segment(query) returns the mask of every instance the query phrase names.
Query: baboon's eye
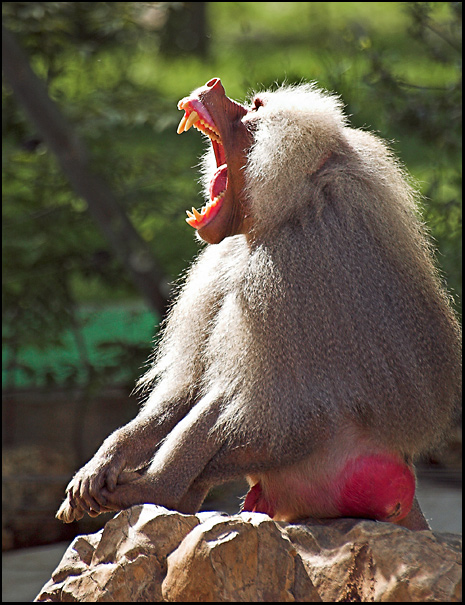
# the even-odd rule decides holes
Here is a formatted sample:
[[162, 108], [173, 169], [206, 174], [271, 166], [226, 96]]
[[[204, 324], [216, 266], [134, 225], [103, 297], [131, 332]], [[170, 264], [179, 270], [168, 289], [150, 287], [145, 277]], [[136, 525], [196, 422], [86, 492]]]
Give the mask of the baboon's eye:
[[263, 101], [259, 98], [257, 96], [254, 100], [254, 105], [252, 108], [253, 111], [257, 111], [259, 108], [260, 107], [264, 105]]

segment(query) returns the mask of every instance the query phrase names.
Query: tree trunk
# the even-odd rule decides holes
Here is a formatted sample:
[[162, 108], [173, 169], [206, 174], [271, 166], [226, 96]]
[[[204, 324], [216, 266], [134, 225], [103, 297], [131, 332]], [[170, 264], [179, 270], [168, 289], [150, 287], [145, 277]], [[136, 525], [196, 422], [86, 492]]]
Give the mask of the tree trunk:
[[107, 183], [92, 172], [89, 158], [84, 144], [75, 134], [55, 103], [49, 96], [45, 85], [32, 70], [25, 55], [10, 32], [2, 26], [2, 67], [5, 78], [20, 103], [50, 149], [56, 156], [63, 170], [76, 193], [87, 202], [89, 211], [100, 227], [115, 253], [119, 257], [131, 276], [133, 282], [148, 303], [161, 317], [165, 314], [167, 300], [163, 290], [165, 279], [157, 267], [152, 254], [145, 242], [140, 237], [124, 211], [117, 202]]

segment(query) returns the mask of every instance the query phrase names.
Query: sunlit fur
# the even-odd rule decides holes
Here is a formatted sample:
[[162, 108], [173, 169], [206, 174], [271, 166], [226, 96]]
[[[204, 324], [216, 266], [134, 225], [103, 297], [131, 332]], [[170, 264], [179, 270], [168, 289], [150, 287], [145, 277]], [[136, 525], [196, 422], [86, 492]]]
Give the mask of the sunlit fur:
[[[66, 522], [148, 501], [189, 513], [197, 511], [211, 486], [244, 475], [253, 487], [244, 505], [247, 510], [270, 513], [282, 520], [354, 514], [383, 520], [396, 520], [413, 530], [429, 528], [413, 495], [415, 484], [411, 459], [440, 441], [449, 428], [461, 399], [460, 330], [432, 259], [431, 247], [419, 217], [416, 194], [398, 163], [377, 136], [348, 127], [339, 99], [308, 85], [257, 94], [247, 111], [226, 113], [229, 150], [228, 178], [235, 184], [244, 158], [245, 189], [242, 194], [233, 187], [235, 211], [249, 214], [236, 230], [251, 226], [251, 231], [205, 246], [186, 276], [164, 327], [153, 365], [139, 384], [146, 397], [140, 415], [106, 439], [94, 457], [72, 478], [57, 516]], [[231, 108], [216, 78], [206, 85], [209, 101]], [[203, 178], [209, 181], [217, 167], [206, 157]], [[372, 489], [379, 472], [378, 491]], [[251, 142], [245, 156], [241, 150]]]
[[[245, 169], [247, 184], [246, 194], [254, 221], [253, 239], [240, 235], [206, 247], [191, 268], [165, 326], [154, 364], [140, 384], [149, 393], [145, 409], [169, 416], [171, 406], [193, 407], [205, 395], [218, 405], [220, 411], [214, 431], [220, 444], [247, 449], [250, 454], [245, 462], [221, 466], [213, 459], [203, 473], [217, 481], [243, 472], [274, 468], [315, 455], [324, 445], [344, 434], [353, 436], [352, 443], [362, 438], [409, 458], [438, 442], [449, 426], [460, 400], [460, 331], [434, 265], [429, 241], [418, 215], [417, 197], [402, 169], [381, 140], [370, 133], [348, 127], [339, 98], [322, 92], [311, 84], [258, 94], [265, 104], [256, 111], [254, 140]], [[208, 178], [215, 167], [207, 158], [204, 171]]]

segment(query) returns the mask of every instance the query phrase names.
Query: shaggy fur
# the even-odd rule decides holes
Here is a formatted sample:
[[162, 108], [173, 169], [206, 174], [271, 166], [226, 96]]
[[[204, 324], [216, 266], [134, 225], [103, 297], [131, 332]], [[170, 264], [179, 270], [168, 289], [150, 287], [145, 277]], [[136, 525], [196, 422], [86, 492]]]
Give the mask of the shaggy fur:
[[[383, 143], [372, 134], [347, 127], [339, 98], [322, 93], [310, 84], [259, 95], [268, 102], [257, 113], [257, 125], [246, 168], [247, 190], [255, 222], [255, 241], [250, 247], [244, 236], [235, 236], [204, 250], [192, 268], [168, 320], [156, 363], [142, 382], [152, 386], [155, 375], [162, 378], [146, 405], [164, 401], [159, 392], [167, 387], [177, 400], [192, 402], [213, 391], [222, 403], [216, 430], [234, 445], [245, 444], [270, 449], [270, 464], [281, 463], [305, 456], [318, 448], [341, 423], [352, 423], [391, 448], [411, 457], [438, 442], [449, 425], [460, 398], [459, 328], [432, 261], [429, 241], [417, 214], [417, 197], [400, 166]], [[204, 175], [211, 178], [210, 158], [205, 159]]]
[[[68, 521], [101, 511], [143, 502], [154, 502], [188, 512], [197, 511], [210, 486], [245, 475], [279, 506], [282, 499], [283, 518], [338, 515], [333, 496], [335, 477], [342, 476], [349, 460], [385, 453], [410, 463], [413, 457], [439, 442], [449, 427], [461, 399], [460, 329], [434, 266], [430, 244], [418, 215], [417, 196], [398, 163], [375, 135], [348, 127], [340, 99], [308, 85], [261, 93], [250, 123], [253, 138], [245, 168], [247, 205], [253, 218], [253, 233], [227, 237], [219, 244], [207, 245], [189, 271], [164, 326], [153, 365], [139, 385], [147, 397], [139, 417], [109, 437], [94, 458], [74, 477], [58, 516]], [[126, 488], [121, 472], [149, 465], [146, 473]], [[217, 167], [210, 152], [203, 162], [206, 187]], [[298, 501], [303, 487], [309, 495]]]

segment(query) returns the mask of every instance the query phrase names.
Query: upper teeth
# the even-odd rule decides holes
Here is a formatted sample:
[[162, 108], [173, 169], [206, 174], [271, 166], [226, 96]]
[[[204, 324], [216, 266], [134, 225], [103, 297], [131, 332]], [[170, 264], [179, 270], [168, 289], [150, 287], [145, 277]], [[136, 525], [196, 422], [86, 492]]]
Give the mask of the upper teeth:
[[222, 142], [218, 131], [211, 125], [206, 123], [203, 119], [199, 118], [199, 114], [195, 111], [192, 111], [188, 116], [187, 111], [182, 117], [177, 129], [177, 133], [180, 134], [189, 130], [193, 126], [202, 132], [208, 135], [210, 139], [215, 140], [213, 141]]
[[209, 125], [203, 120], [199, 120], [194, 126], [196, 128], [207, 135], [210, 139], [215, 141], [217, 142], [221, 142], [221, 138], [218, 131]]
[[188, 117], [187, 113], [184, 114], [179, 124], [177, 131], [178, 135], [185, 131], [188, 131], [194, 123], [195, 122], [199, 119], [199, 115], [196, 111], [192, 111]]

